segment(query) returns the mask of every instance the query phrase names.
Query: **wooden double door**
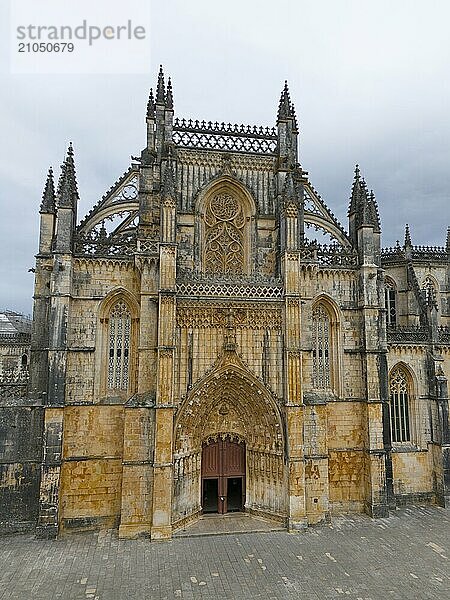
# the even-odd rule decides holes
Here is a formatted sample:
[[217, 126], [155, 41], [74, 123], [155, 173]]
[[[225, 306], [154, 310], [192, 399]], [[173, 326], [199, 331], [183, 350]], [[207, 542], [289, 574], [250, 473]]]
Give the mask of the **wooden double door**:
[[228, 512], [242, 511], [245, 501], [245, 443], [219, 439], [209, 443], [204, 443], [202, 447], [202, 507], [204, 513], [215, 513], [224, 514]]

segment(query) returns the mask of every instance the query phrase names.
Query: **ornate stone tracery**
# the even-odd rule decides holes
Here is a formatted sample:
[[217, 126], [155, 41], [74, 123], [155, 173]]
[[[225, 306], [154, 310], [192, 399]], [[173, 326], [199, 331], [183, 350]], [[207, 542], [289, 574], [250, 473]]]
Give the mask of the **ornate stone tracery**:
[[408, 375], [404, 368], [398, 366], [393, 371], [390, 376], [389, 384], [390, 388], [390, 405], [391, 427], [392, 442], [410, 442], [410, 383]]
[[271, 307], [267, 306], [263, 308], [256, 304], [250, 304], [246, 305], [236, 303], [222, 304], [210, 302], [195, 302], [181, 301], [177, 307], [177, 324], [179, 327], [192, 328], [222, 328], [226, 326], [228, 312], [231, 307], [234, 312], [235, 323], [239, 328], [262, 329], [281, 329], [282, 325], [282, 313], [280, 308], [276, 306]]
[[313, 387], [317, 389], [327, 389], [331, 387], [330, 368], [330, 318], [328, 313], [320, 303], [313, 310], [312, 316], [313, 324]]
[[127, 306], [123, 300], [119, 300], [111, 311], [109, 318], [109, 324], [108, 343], [109, 347], [108, 378], [108, 389], [127, 390], [129, 378], [129, 361], [131, 326], [131, 316]]
[[207, 203], [204, 218], [206, 228], [205, 232], [204, 253], [204, 272], [209, 273], [232, 274], [240, 274], [244, 272], [244, 236], [245, 216], [241, 205], [235, 197], [225, 192], [211, 197]]

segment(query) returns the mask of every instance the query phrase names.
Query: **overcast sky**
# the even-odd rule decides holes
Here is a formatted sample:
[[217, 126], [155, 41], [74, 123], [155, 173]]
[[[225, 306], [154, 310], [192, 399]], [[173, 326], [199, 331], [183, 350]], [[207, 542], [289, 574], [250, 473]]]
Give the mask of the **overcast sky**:
[[[59, 169], [68, 141], [73, 140], [81, 199], [80, 219], [126, 169], [145, 143], [145, 111], [149, 87], [154, 85], [160, 62], [173, 79], [176, 116], [273, 126], [282, 85], [287, 78], [300, 123], [300, 161], [328, 205], [347, 229], [347, 209], [355, 162], [359, 163], [370, 188], [374, 189], [380, 207], [384, 247], [403, 239], [404, 225], [410, 223], [414, 244], [443, 245], [450, 218], [450, 4], [447, 0], [379, 0], [226, 0], [162, 0], [152, 3], [151, 60], [147, 75], [11, 75], [4, 51], [0, 63], [0, 205], [0, 307], [31, 313], [33, 286], [32, 268], [38, 242], [39, 206], [48, 166]], [[7, 15], [1, 15], [1, 34], [3, 41], [9, 36]]]

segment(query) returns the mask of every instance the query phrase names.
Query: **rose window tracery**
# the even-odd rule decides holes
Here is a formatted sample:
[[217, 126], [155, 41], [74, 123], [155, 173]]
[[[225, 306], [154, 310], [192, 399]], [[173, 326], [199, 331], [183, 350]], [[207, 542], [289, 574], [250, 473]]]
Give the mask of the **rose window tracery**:
[[204, 269], [205, 273], [240, 274], [244, 272], [244, 236], [245, 216], [241, 205], [236, 198], [226, 193], [222, 193], [212, 197], [207, 204], [204, 217], [205, 224]]

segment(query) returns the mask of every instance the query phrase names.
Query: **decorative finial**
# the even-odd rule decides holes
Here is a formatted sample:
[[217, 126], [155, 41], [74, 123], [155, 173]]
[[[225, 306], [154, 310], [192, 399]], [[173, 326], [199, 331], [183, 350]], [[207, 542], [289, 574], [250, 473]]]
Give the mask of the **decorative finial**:
[[148, 98], [147, 109], [147, 118], [151, 119], [152, 118], [153, 118], [155, 114], [154, 103], [153, 89], [151, 88], [150, 87], [149, 100]]
[[404, 246], [407, 247], [411, 247], [412, 245], [411, 237], [410, 232], [409, 226], [410, 225], [406, 224], [405, 229], [405, 233]]
[[171, 109], [173, 109], [173, 95], [171, 79], [169, 76], [167, 84], [167, 90], [165, 98], [166, 108]]
[[160, 70], [159, 70], [157, 86], [156, 95], [156, 103], [159, 104], [164, 104], [165, 102], [165, 88], [164, 77], [163, 68], [161, 64], [160, 66]]
[[349, 216], [354, 213], [359, 211], [364, 194], [364, 180], [361, 181], [360, 173], [360, 169], [358, 164], [356, 164], [354, 172], [354, 178], [352, 188], [348, 213]]

